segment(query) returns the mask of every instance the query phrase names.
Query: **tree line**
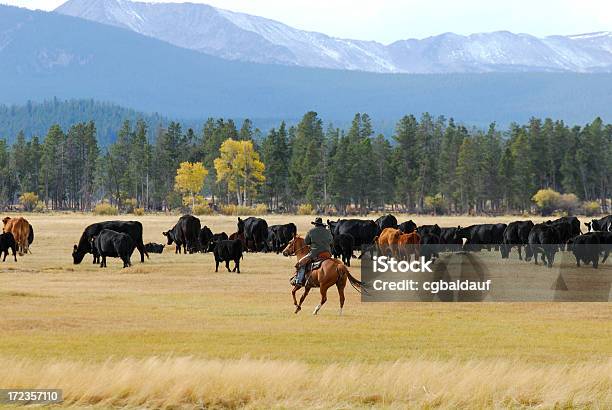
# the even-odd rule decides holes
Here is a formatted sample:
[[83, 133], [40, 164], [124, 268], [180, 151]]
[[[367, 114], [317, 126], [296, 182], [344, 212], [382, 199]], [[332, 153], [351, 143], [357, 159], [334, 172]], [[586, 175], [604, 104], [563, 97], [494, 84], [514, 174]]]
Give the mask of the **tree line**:
[[197, 193], [189, 190], [191, 199], [205, 198], [212, 204], [266, 204], [269, 210], [290, 211], [302, 204], [310, 204], [316, 211], [345, 213], [347, 209], [378, 210], [391, 207], [396, 211], [449, 213], [484, 213], [527, 212], [532, 209], [534, 193], [543, 189], [574, 195], [581, 201], [598, 201], [603, 212], [610, 208], [612, 173], [612, 126], [598, 118], [583, 126], [569, 126], [560, 120], [531, 118], [526, 124], [512, 124], [504, 131], [492, 123], [487, 130], [469, 128], [450, 119], [423, 114], [420, 118], [408, 114], [399, 120], [391, 137], [375, 133], [368, 113], [356, 114], [348, 130], [326, 125], [316, 112], [307, 112], [296, 126], [287, 126], [284, 121], [264, 134], [247, 119], [239, 126], [230, 119], [208, 119], [199, 133], [176, 122], [152, 128], [143, 120], [124, 122], [114, 142], [104, 149], [100, 146], [95, 122], [76, 123], [65, 130], [54, 124], [45, 136], [28, 138], [20, 131], [11, 145], [0, 138], [0, 207], [18, 203], [20, 195], [31, 192], [37, 194], [44, 207], [54, 209], [88, 210], [101, 201], [107, 201], [121, 209], [135, 206], [149, 210], [164, 210], [186, 207], [181, 190], [176, 189], [177, 170], [185, 163], [202, 163], [204, 182]]

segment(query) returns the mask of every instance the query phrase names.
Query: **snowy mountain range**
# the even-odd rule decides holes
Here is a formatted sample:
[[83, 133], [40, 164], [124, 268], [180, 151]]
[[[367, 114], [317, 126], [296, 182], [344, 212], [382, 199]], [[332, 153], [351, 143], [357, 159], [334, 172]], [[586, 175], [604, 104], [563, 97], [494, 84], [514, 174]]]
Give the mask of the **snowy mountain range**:
[[183, 3], [147, 3], [124, 0], [69, 0], [54, 11], [59, 13], [123, 28], [179, 46], [226, 59], [262, 63], [386, 73], [470, 73], [493, 72], [577, 72], [581, 73], [612, 72], [612, 31], [569, 36], [551, 36], [543, 38], [503, 31], [465, 36], [449, 33], [422, 39], [401, 40], [387, 45], [376, 42], [336, 38], [321, 33], [298, 30], [280, 22], [256, 16], [228, 11], [203, 4]]

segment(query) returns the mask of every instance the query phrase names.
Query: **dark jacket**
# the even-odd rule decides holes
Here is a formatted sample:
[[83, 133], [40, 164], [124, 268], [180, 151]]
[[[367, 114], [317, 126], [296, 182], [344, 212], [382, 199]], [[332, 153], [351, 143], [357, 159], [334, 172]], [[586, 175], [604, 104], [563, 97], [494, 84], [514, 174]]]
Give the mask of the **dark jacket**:
[[317, 226], [308, 232], [305, 238], [305, 244], [311, 246], [311, 255], [318, 255], [324, 252], [331, 252], [331, 244], [333, 240], [332, 236], [329, 230], [321, 226]]

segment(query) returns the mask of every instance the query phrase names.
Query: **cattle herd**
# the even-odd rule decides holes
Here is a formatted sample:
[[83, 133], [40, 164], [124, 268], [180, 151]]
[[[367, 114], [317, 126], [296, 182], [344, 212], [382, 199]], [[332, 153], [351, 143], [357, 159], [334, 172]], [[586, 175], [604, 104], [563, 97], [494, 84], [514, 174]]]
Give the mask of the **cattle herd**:
[[[517, 248], [519, 259], [538, 263], [538, 258], [549, 267], [553, 265], [556, 252], [563, 250], [572, 250], [578, 264], [590, 264], [595, 268], [606, 261], [612, 246], [612, 215], [584, 223], [589, 232], [582, 234], [579, 219], [570, 216], [535, 224], [531, 221], [517, 221], [506, 224], [478, 224], [465, 227], [441, 227], [436, 224], [417, 226], [412, 220], [401, 223], [392, 215], [386, 215], [374, 220], [347, 219], [327, 220], [327, 225], [333, 236], [332, 255], [349, 267], [356, 250], [361, 251], [361, 257], [367, 252], [390, 252], [398, 257], [408, 259], [414, 255], [435, 258], [440, 251], [470, 251], [493, 250], [501, 252], [501, 258], [508, 258], [513, 247]], [[225, 263], [226, 269], [231, 272], [229, 262], [234, 262], [233, 272], [240, 273], [240, 262], [245, 252], [281, 252], [298, 232], [295, 223], [269, 226], [264, 219], [253, 217], [237, 220], [237, 231], [229, 235], [224, 232], [214, 233], [208, 226], [203, 226], [197, 217], [184, 214], [172, 228], [162, 233], [169, 245], [175, 245], [175, 253], [213, 252], [217, 272], [220, 263]], [[107, 257], [121, 258], [124, 267], [130, 266], [132, 252], [138, 248], [141, 262], [152, 253], [162, 253], [165, 246], [161, 244], [143, 242], [143, 225], [137, 221], [106, 221], [92, 224], [86, 227], [72, 253], [74, 264], [80, 264], [87, 253], [91, 253], [95, 262], [105, 267]], [[18, 254], [27, 253], [34, 239], [34, 229], [25, 218], [5, 217], [3, 221], [3, 232], [0, 236], [0, 253], [5, 261], [10, 249], [16, 262]]]

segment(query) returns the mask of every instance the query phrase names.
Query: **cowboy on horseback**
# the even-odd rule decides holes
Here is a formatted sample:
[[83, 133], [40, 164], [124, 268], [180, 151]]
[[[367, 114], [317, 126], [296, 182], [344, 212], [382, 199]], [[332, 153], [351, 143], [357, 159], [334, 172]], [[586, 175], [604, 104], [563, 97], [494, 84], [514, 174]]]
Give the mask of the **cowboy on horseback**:
[[306, 272], [308, 264], [318, 259], [326, 259], [331, 258], [331, 244], [333, 240], [331, 233], [325, 226], [322, 221], [320, 217], [311, 222], [315, 227], [310, 230], [304, 238], [305, 244], [310, 246], [310, 251], [307, 255], [300, 259], [296, 265], [296, 286], [304, 286], [306, 277]]

